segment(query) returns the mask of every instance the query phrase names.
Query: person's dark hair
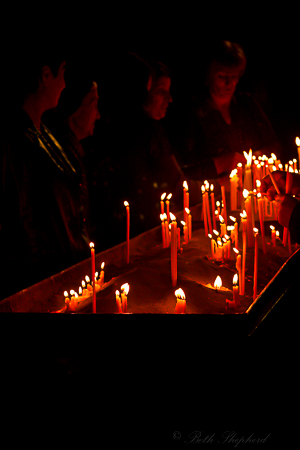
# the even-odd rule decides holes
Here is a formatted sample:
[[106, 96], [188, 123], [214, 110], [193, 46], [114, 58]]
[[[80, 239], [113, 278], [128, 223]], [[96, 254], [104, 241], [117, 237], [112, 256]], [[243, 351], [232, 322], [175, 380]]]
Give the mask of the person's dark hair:
[[7, 84], [10, 90], [12, 96], [10, 100], [18, 104], [22, 104], [29, 95], [35, 92], [39, 84], [39, 79], [43, 67], [49, 66], [54, 76], [56, 76], [61, 63], [67, 60], [67, 51], [63, 42], [58, 42], [50, 39], [37, 42], [37, 39], [31, 39], [28, 37], [21, 42], [17, 40], [18, 45], [14, 49], [12, 46], [8, 65]]
[[171, 78], [172, 74], [171, 69], [163, 63], [159, 61], [155, 61], [150, 63], [151, 69], [151, 75], [153, 83], [156, 79], [157, 79], [163, 76], [169, 78]]
[[225, 41], [220, 41], [215, 44], [212, 49], [207, 66], [207, 76], [209, 76], [212, 72], [221, 68], [240, 68], [240, 76], [242, 76], [245, 70], [246, 66], [246, 57], [243, 48], [239, 44], [232, 42], [224, 40]]

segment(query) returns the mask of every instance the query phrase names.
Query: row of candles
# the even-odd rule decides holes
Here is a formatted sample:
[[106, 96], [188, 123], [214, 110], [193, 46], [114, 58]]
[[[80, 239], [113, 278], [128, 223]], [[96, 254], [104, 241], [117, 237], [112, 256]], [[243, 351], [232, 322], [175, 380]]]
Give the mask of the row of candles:
[[[246, 246], [255, 247], [255, 255], [253, 296], [255, 300], [257, 289], [257, 243], [258, 229], [254, 228], [254, 216], [258, 211], [261, 230], [263, 251], [266, 255], [266, 246], [264, 228], [264, 217], [277, 219], [276, 211], [271, 202], [261, 196], [260, 189], [261, 179], [275, 170], [284, 170], [281, 163], [273, 153], [270, 159], [265, 155], [256, 159], [250, 148], [249, 153], [244, 152], [246, 163], [243, 178], [243, 166], [240, 162], [230, 175], [230, 200], [231, 212], [241, 209], [244, 200], [245, 209], [241, 215], [243, 250], [243, 259], [242, 263], [238, 248], [238, 222], [232, 215], [230, 219], [234, 222], [234, 226], [227, 226], [227, 212], [225, 190], [224, 186], [221, 186], [222, 201], [222, 210], [220, 202], [215, 203], [214, 194], [214, 186], [206, 180], [201, 188], [205, 235], [211, 239], [211, 253], [213, 259], [230, 259], [232, 244], [236, 246], [232, 249], [237, 253], [236, 266], [238, 271], [233, 280], [233, 304], [239, 306], [238, 294], [244, 295], [245, 280]], [[177, 224], [176, 218], [170, 211], [170, 200], [173, 195], [164, 193], [161, 197], [161, 223], [163, 248], [171, 247], [171, 273], [172, 287], [177, 285], [177, 252], [180, 247], [180, 228]], [[79, 288], [78, 293], [73, 290], [64, 292], [65, 300], [68, 309], [75, 310], [79, 302], [92, 295], [93, 312], [96, 313], [96, 293], [104, 283], [104, 264], [102, 262], [100, 276], [95, 271], [95, 253], [94, 244], [90, 242], [92, 282], [87, 275]], [[183, 226], [184, 243], [187, 244], [192, 237], [192, 217], [189, 208], [189, 194], [187, 182], [183, 181], [183, 190], [184, 221], [180, 221]], [[127, 283], [121, 287], [121, 293], [116, 291], [116, 303], [118, 312], [127, 313], [127, 295], [130, 287]], [[129, 203], [125, 200], [124, 205], [126, 209], [126, 262], [130, 263], [130, 212]], [[294, 159], [284, 166], [287, 172], [297, 172], [297, 160]], [[183, 290], [179, 290], [175, 293], [178, 300], [176, 304], [181, 305], [186, 301]], [[279, 232], [271, 225], [271, 234], [273, 246], [276, 246], [276, 239], [279, 239]], [[291, 245], [289, 233], [284, 229], [283, 244], [288, 242], [291, 253]], [[296, 141], [298, 150], [299, 168], [300, 166], [300, 140], [297, 136]], [[185, 312], [185, 307], [176, 306], [175, 311]], [[290, 193], [291, 187], [287, 178], [286, 192]], [[220, 232], [216, 231], [217, 220], [220, 224]], [[254, 178], [256, 182], [256, 189], [252, 189]], [[230, 237], [226, 231], [231, 231]], [[213, 239], [213, 233], [217, 236]]]

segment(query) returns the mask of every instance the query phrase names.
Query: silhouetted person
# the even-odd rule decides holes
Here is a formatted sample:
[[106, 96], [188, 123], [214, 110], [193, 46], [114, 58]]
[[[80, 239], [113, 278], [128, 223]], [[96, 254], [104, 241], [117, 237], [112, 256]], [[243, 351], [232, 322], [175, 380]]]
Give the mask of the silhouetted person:
[[33, 52], [28, 50], [29, 45], [14, 54], [16, 65], [22, 68], [22, 73], [17, 84], [17, 66], [11, 72], [11, 97], [10, 106], [5, 122], [5, 131], [2, 135], [2, 206], [1, 229], [1, 254], [5, 263], [1, 296], [5, 297], [60, 271], [81, 260], [89, 255], [88, 238], [84, 224], [80, 199], [79, 174], [56, 139], [42, 121], [42, 113], [56, 107], [65, 85], [64, 77], [66, 56], [61, 50], [61, 45], [55, 46], [52, 41], [48, 47], [44, 40], [42, 51]]

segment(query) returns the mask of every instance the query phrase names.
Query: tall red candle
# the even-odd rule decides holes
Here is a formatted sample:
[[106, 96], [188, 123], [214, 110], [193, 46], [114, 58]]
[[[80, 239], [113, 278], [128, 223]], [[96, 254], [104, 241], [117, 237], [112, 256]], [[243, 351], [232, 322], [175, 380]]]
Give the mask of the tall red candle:
[[91, 252], [91, 278], [92, 282], [93, 292], [92, 309], [93, 313], [96, 313], [96, 297], [95, 278], [95, 252], [94, 243], [91, 242], [90, 244]]
[[126, 231], [126, 240], [127, 246], [126, 257], [127, 265], [130, 261], [130, 211], [129, 204], [126, 200], [124, 203], [124, 204], [126, 208], [126, 220], [127, 224]]

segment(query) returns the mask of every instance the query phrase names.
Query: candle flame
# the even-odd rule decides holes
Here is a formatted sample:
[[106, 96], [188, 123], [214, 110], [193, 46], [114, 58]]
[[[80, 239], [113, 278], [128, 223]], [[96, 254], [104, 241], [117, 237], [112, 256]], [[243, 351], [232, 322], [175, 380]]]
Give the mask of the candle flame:
[[296, 137], [295, 142], [298, 147], [300, 146], [300, 141], [299, 137]]
[[106, 262], [102, 262], [101, 267], [102, 271], [104, 269], [105, 263]]
[[258, 234], [259, 230], [257, 228], [253, 228], [254, 233], [257, 234]]
[[277, 156], [273, 153], [271, 153], [271, 156], [274, 161], [276, 161], [277, 160]]
[[186, 206], [185, 211], [187, 214], [190, 214], [190, 211]]
[[232, 178], [237, 175], [237, 169], [233, 169], [230, 174], [230, 178]]
[[122, 290], [125, 294], [126, 295], [128, 294], [129, 290], [129, 285], [130, 284], [126, 283], [125, 284], [121, 286], [121, 292]]
[[211, 233], [210, 235], [209, 233], [208, 236], [211, 240], [212, 236]]
[[94, 243], [92, 242], [90, 242], [89, 246], [91, 247], [89, 248], [94, 248]]
[[261, 186], [261, 181], [260, 180], [256, 180], [256, 186], [259, 187]]
[[120, 293], [117, 289], [115, 292], [116, 297], [117, 296], [121, 295], [120, 294]]
[[67, 297], [68, 297], [68, 292], [66, 291], [64, 291], [64, 296]]
[[185, 300], [186, 296], [185, 298], [185, 294], [184, 292], [180, 287], [179, 289], [175, 291], [175, 295], [176, 297], [181, 299], [184, 300]]
[[214, 189], [214, 185], [212, 183], [210, 186], [210, 190], [213, 191]]
[[98, 272], [95, 272], [95, 278], [96, 280], [99, 274]]
[[278, 239], [280, 234], [279, 231], [276, 231], [276, 237], [278, 237]]
[[161, 196], [161, 200], [163, 201], [165, 199], [166, 195], [166, 193], [163, 193]]
[[88, 284], [90, 281], [89, 275], [88, 277], [86, 274], [85, 279]]
[[84, 280], [82, 280], [82, 286], [84, 289], [85, 285], [86, 285]]
[[172, 193], [171, 193], [167, 196], [167, 200], [170, 200], [172, 196]]
[[247, 189], [244, 189], [243, 192], [243, 196], [246, 200], [247, 196], [248, 198], [249, 192]]
[[181, 221], [181, 224], [184, 226], [186, 226], [186, 223], [183, 221]]
[[239, 250], [237, 248], [233, 248], [233, 251], [238, 254], [239, 254]]
[[217, 289], [220, 289], [222, 286], [222, 281], [220, 276], [217, 276], [214, 283], [214, 287]]
[[270, 225], [271, 230], [275, 230], [275, 227], [272, 225]]
[[201, 189], [202, 194], [204, 194], [205, 190], [205, 186], [203, 185], [202, 184]]
[[72, 290], [70, 290], [70, 294], [73, 295], [75, 294], [75, 292], [72, 288]]
[[170, 217], [171, 221], [175, 221], [176, 219], [176, 218], [170, 211]]
[[238, 283], [238, 274], [235, 274], [233, 278], [233, 285], [235, 285], [235, 287]]
[[257, 193], [257, 198], [261, 198], [262, 196], [260, 192]]
[[215, 233], [218, 237], [219, 233], [218, 231], [214, 229], [213, 231], [214, 235]]
[[230, 219], [234, 222], [236, 222], [236, 218], [233, 216], [229, 216]]
[[241, 213], [240, 214], [241, 218], [243, 219], [247, 218], [247, 214], [245, 210]]
[[221, 221], [223, 223], [224, 222], [224, 218], [220, 215], [219, 216], [220, 223]]
[[82, 288], [80, 285], [78, 290], [79, 294], [82, 294]]
[[124, 201], [124, 206], [127, 207], [129, 206], [129, 203], [126, 201]]
[[243, 153], [245, 157], [247, 162], [247, 166], [250, 167], [252, 162], [252, 149], [250, 149], [249, 152], [250, 153], [248, 153], [244, 151]]
[[188, 186], [187, 181], [184, 181], [183, 184], [184, 189], [188, 190]]

